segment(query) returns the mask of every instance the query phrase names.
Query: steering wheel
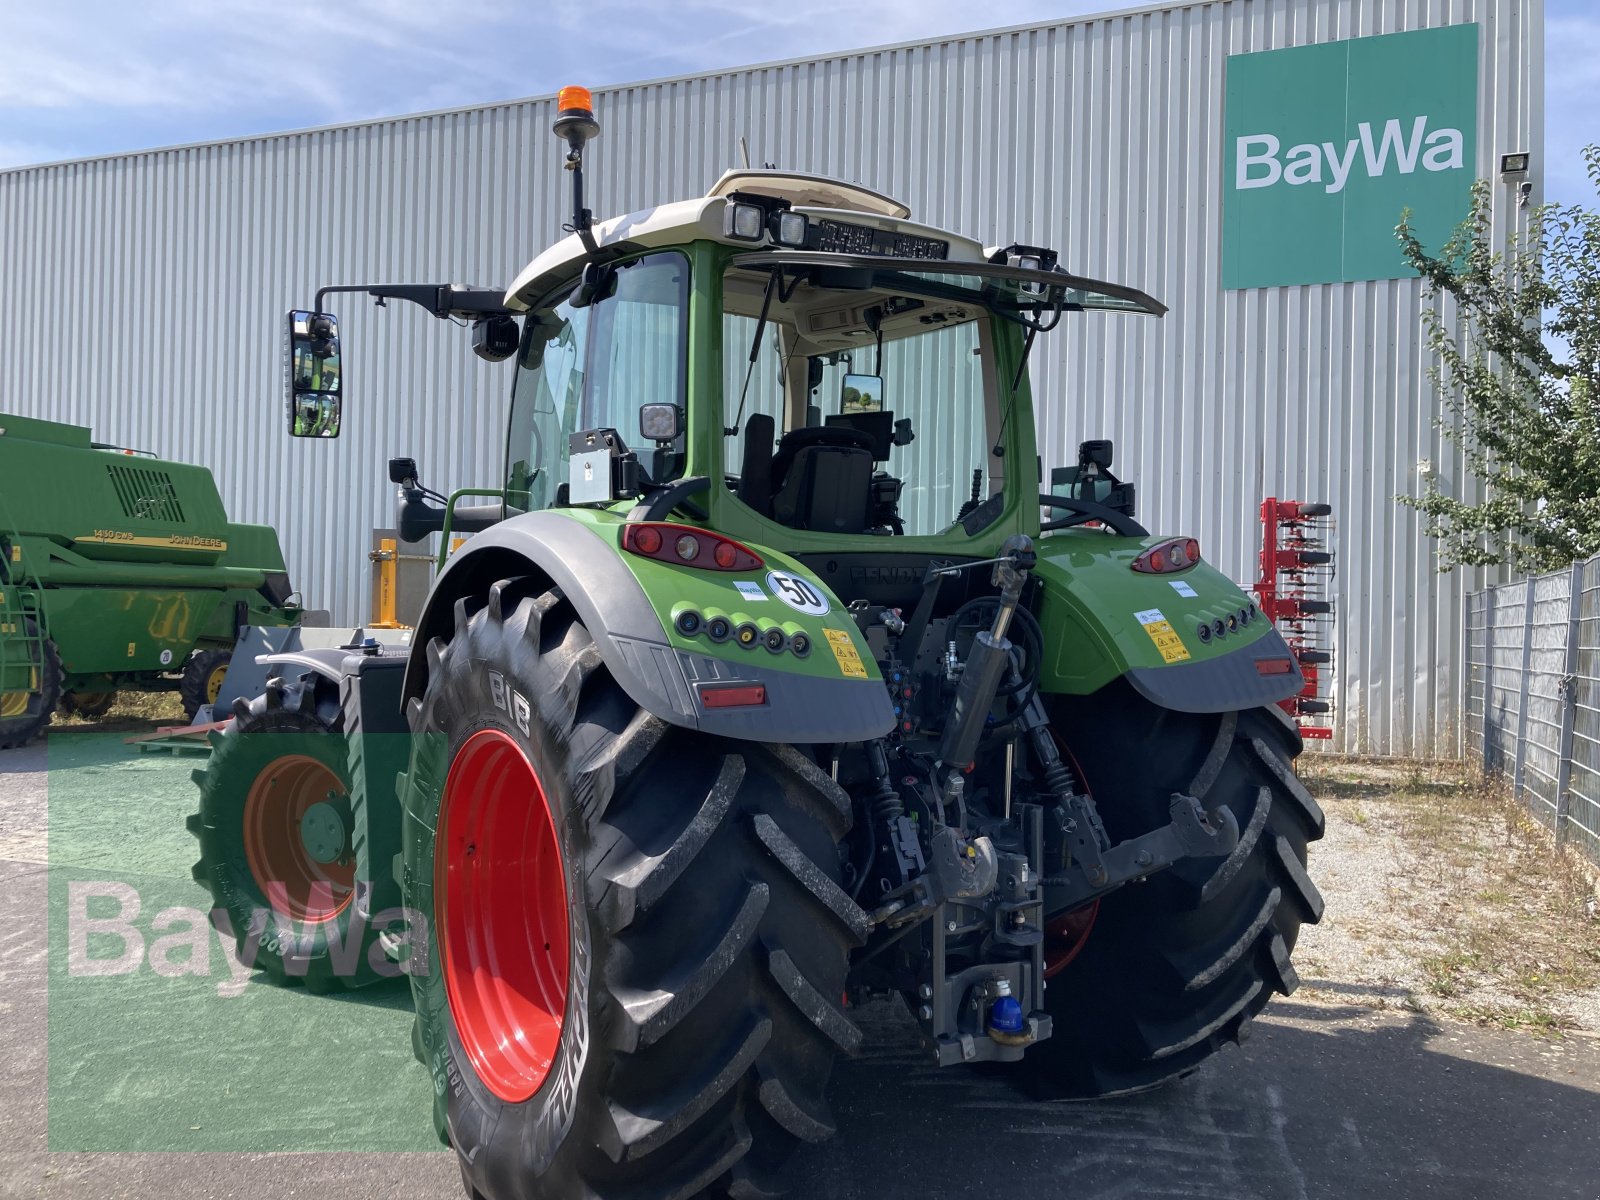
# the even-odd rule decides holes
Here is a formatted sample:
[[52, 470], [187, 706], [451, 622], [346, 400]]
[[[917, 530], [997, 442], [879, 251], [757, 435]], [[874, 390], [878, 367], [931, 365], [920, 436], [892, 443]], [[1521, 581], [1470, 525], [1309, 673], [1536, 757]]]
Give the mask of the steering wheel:
[[1062, 496], [1039, 495], [1040, 506], [1052, 509], [1063, 509], [1072, 512], [1072, 516], [1050, 520], [1041, 524], [1041, 533], [1081, 525], [1091, 520], [1099, 521], [1121, 537], [1146, 537], [1150, 535], [1144, 527], [1130, 517], [1099, 502]]

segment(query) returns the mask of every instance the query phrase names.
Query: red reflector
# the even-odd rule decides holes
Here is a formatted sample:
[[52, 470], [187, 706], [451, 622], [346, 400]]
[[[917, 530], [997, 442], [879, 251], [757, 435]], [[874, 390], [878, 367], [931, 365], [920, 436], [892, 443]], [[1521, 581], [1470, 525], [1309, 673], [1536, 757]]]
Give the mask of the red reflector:
[[710, 709], [755, 706], [765, 705], [766, 701], [766, 689], [764, 685], [755, 684], [751, 685], [732, 685], [704, 687], [700, 690], [700, 697], [703, 707]]
[[1254, 662], [1259, 675], [1265, 676], [1290, 674], [1293, 670], [1293, 661], [1288, 658], [1259, 658]]
[[1167, 540], [1142, 552], [1130, 565], [1134, 571], [1149, 574], [1168, 574], [1188, 569], [1201, 561], [1200, 548], [1197, 540], [1190, 538], [1176, 538]]

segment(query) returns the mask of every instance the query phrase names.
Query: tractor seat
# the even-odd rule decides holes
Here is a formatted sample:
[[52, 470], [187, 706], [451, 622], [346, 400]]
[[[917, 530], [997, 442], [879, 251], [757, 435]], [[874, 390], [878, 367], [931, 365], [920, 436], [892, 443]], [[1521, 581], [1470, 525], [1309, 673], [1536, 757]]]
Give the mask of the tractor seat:
[[809, 426], [793, 429], [783, 435], [771, 460], [770, 469], [771, 486], [775, 495], [782, 490], [792, 466], [800, 452], [811, 447], [857, 448], [872, 452], [875, 444], [871, 435], [853, 428], [823, 425]]
[[772, 518], [791, 528], [843, 534], [858, 534], [867, 531], [874, 460], [869, 437], [852, 430], [811, 427], [786, 434], [773, 461], [774, 492], [772, 503]]

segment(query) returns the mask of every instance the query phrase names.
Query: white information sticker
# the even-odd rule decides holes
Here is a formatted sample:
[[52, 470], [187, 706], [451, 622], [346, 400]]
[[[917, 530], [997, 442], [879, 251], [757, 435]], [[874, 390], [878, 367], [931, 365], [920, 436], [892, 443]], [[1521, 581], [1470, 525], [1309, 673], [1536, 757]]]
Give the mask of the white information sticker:
[[825, 615], [830, 611], [830, 605], [818, 587], [807, 579], [787, 572], [774, 570], [767, 574], [767, 583], [774, 596], [790, 607], [803, 614], [816, 616]]
[[734, 586], [744, 599], [755, 601], [763, 601], [768, 598], [757, 582], [751, 581], [735, 581]]
[[1189, 598], [1197, 598], [1197, 593], [1187, 581], [1178, 580], [1169, 581], [1170, 585], [1178, 595]]
[[1156, 622], [1160, 622], [1165, 620], [1163, 613], [1158, 609], [1139, 611], [1134, 614], [1135, 620], [1142, 625], [1147, 625]]

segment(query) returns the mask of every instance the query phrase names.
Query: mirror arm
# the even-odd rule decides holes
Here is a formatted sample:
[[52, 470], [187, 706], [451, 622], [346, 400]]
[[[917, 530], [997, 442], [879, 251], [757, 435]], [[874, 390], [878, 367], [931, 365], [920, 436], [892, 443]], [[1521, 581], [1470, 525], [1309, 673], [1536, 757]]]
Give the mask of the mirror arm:
[[319, 288], [315, 298], [315, 311], [324, 312], [325, 296], [336, 293], [365, 293], [375, 298], [380, 304], [389, 299], [408, 301], [418, 305], [437, 318], [453, 317], [472, 318], [513, 314], [504, 304], [504, 289], [467, 287], [449, 284], [360, 284], [356, 285], [330, 285]]
[[627, 517], [628, 522], [643, 521], [660, 521], [665, 519], [676, 509], [681, 507], [698, 519], [706, 519], [706, 513], [700, 510], [699, 506], [688, 503], [691, 498], [711, 489], [711, 481], [707, 476], [685, 478], [654, 492], [643, 502], [630, 511]]

